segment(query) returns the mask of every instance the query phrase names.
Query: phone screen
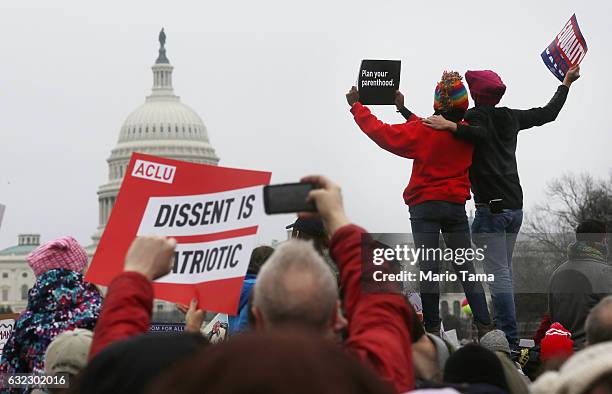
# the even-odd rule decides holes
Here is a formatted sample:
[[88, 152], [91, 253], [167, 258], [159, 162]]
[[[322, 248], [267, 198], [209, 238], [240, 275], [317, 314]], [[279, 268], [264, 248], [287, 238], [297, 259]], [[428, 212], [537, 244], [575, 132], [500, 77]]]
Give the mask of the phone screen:
[[316, 188], [316, 185], [308, 183], [290, 183], [286, 184], [268, 185], [264, 187], [264, 200], [265, 212], [268, 214], [301, 212], [312, 211], [317, 211], [314, 203], [305, 201], [310, 191]]

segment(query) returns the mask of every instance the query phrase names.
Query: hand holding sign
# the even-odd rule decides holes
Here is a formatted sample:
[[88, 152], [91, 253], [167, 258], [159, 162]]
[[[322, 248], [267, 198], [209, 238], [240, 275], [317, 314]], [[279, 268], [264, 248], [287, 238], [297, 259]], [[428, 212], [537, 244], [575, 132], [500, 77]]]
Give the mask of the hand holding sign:
[[404, 103], [404, 96], [398, 89], [395, 94], [395, 105], [398, 110], [399, 110], [405, 106]]
[[563, 83], [565, 86], [570, 87], [573, 82], [580, 78], [580, 67], [581, 66], [577, 65], [569, 69], [564, 78]]
[[346, 98], [349, 105], [350, 106], [352, 107], [355, 103], [359, 101], [359, 93], [356, 87], [352, 86], [348, 93], [346, 94]]
[[196, 298], [193, 298], [188, 308], [186, 305], [178, 304], [176, 305], [179, 310], [185, 314], [185, 327], [184, 331], [192, 333], [200, 333], [201, 327], [204, 321], [205, 315], [204, 311], [198, 309], [198, 303]]
[[172, 238], [167, 238], [159, 236], [145, 236], [143, 237], [137, 237], [132, 243], [126, 255], [124, 271], [131, 271], [141, 273], [151, 281], [155, 280], [168, 274], [172, 270], [174, 253], [176, 246], [176, 240]]

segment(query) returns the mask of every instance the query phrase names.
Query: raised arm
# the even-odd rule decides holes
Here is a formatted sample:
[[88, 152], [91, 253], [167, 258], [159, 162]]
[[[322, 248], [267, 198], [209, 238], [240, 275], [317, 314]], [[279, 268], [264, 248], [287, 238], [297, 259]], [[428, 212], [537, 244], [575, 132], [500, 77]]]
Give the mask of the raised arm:
[[528, 129], [535, 126], [540, 126], [555, 120], [564, 104], [566, 100], [571, 84], [579, 78], [580, 66], [573, 67], [566, 74], [562, 85], [560, 85], [552, 98], [546, 106], [534, 108], [526, 110], [512, 110], [512, 111], [518, 122], [520, 130]]
[[395, 100], [395, 104], [398, 112], [406, 119], [406, 121], [416, 120], [417, 118], [412, 112], [405, 107], [404, 102], [404, 95], [398, 90], [397, 92], [396, 90]]
[[91, 359], [110, 344], [135, 335], [144, 333], [149, 330], [154, 296], [151, 282], [156, 279], [165, 275], [171, 271], [173, 254], [176, 244], [175, 240], [156, 236], [136, 238], [128, 251], [125, 262], [124, 272], [117, 276], [110, 284], [107, 295], [103, 303], [101, 314], [94, 331], [94, 335], [89, 357]]
[[359, 358], [370, 365], [382, 377], [394, 385], [398, 392], [406, 392], [414, 388], [414, 382], [410, 331], [412, 315], [406, 300], [398, 291], [381, 292], [376, 289], [364, 290], [364, 276], [368, 275], [369, 268], [382, 269], [368, 263], [367, 255], [373, 245], [364, 229], [350, 223], [344, 212], [340, 188], [326, 178], [320, 176], [304, 177], [301, 182], [316, 183], [322, 187], [310, 192], [309, 198], [314, 199], [327, 231], [331, 235], [330, 252], [340, 272], [340, 284], [343, 290], [343, 304], [348, 322], [349, 331], [345, 346], [355, 353]]
[[[402, 124], [393, 125], [387, 124], [381, 121], [372, 114], [369, 109], [358, 102], [359, 97], [356, 88], [354, 87], [347, 94], [347, 101], [351, 107], [351, 113], [353, 114], [355, 121], [363, 132], [378, 145], [384, 149], [397, 155], [408, 158], [415, 158], [417, 153], [418, 135], [415, 125], [416, 122], [409, 122]], [[417, 118], [412, 114], [412, 118]]]

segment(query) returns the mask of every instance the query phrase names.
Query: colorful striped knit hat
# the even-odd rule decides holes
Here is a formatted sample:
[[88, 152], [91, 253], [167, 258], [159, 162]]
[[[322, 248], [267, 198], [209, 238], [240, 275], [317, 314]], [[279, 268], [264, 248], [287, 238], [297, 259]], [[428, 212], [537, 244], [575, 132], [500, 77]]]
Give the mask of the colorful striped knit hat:
[[445, 71], [442, 76], [441, 80], [437, 85], [435, 89], [434, 100], [434, 111], [449, 112], [455, 110], [467, 111], [469, 103], [467, 90], [462, 82], [462, 78], [459, 73], [453, 71], [449, 72]]

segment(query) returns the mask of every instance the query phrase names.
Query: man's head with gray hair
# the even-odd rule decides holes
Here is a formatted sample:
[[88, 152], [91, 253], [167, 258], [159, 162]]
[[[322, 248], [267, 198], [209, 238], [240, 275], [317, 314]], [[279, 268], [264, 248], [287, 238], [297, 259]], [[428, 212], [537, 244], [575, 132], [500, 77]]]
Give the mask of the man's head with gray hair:
[[612, 341], [612, 294], [602, 299], [591, 311], [588, 316], [585, 324], [586, 338], [588, 345], [591, 345], [603, 342]]
[[261, 269], [254, 288], [252, 309], [255, 320], [256, 328], [260, 330], [273, 330], [289, 326], [311, 329], [322, 333], [326, 335], [332, 333], [338, 317], [338, 287], [330, 269], [314, 248], [311, 242], [296, 240], [290, 240], [279, 246]]

